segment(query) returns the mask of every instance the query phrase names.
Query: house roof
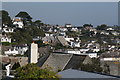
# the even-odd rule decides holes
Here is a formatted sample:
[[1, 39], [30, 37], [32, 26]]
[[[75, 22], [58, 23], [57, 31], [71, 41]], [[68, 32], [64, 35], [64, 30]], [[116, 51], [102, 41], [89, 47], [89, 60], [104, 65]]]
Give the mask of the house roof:
[[[69, 70], [64, 70], [64, 71], [57, 73], [63, 77], [61, 78], [69, 78], [69, 79], [70, 80], [70, 78], [117, 78], [117, 77], [112, 76], [108, 75], [95, 73], [82, 71], [73, 69], [67, 69]], [[71, 79], [71, 80], [72, 80], [73, 79]], [[95, 79], [95, 80], [96, 80], [97, 79]]]
[[64, 68], [71, 58], [72, 56], [72, 54], [59, 54], [51, 53], [50, 55], [42, 66], [43, 68], [47, 66], [51, 67], [53, 70], [54, 71], [58, 71], [60, 68], [60, 70], [64, 69]]
[[79, 65], [83, 63], [87, 56], [88, 55], [76, 55], [74, 54], [66, 66], [65, 69], [71, 69], [69, 68], [75, 69], [79, 68]]
[[[50, 55], [46, 55], [39, 60], [38, 62], [38, 66], [42, 67], [41, 66], [44, 68], [47, 67], [47, 66], [52, 68], [54, 72], [55, 71], [67, 69], [73, 68], [77, 69], [78, 68], [78, 64], [85, 63], [86, 63], [86, 58], [88, 57], [85, 55], [77, 55], [73, 54], [59, 53], [51, 53]], [[91, 61], [89, 60], [87, 60], [87, 61]]]
[[57, 38], [62, 45], [64, 46], [68, 45], [68, 43], [63, 36], [58, 36]]

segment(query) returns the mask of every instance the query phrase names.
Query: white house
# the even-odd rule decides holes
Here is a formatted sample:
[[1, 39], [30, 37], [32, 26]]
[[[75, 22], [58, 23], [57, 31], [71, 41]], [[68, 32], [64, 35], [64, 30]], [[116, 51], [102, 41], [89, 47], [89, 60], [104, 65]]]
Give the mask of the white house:
[[4, 53], [6, 54], [4, 55], [18, 55], [16, 54], [24, 55], [24, 53], [28, 50], [28, 46], [26, 45], [15, 45], [17, 46], [6, 47], [6, 49]]
[[81, 53], [85, 53], [91, 49], [80, 49]]
[[23, 28], [24, 25], [22, 20], [20, 19], [22, 18], [17, 18], [19, 19], [13, 19], [13, 25], [14, 25], [18, 28]]
[[72, 27], [72, 25], [70, 24], [65, 24], [65, 27]]
[[98, 58], [97, 53], [88, 53], [88, 56], [91, 58], [97, 58], [97, 56]]
[[119, 33], [115, 31], [110, 32], [115, 36], [118, 36], [120, 33]]
[[78, 50], [67, 50], [63, 52], [65, 53], [76, 54], [80, 54], [82, 53]]
[[78, 31], [77, 27], [74, 27], [70, 30], [73, 31]]
[[2, 36], [1, 38], [1, 42], [7, 42], [11, 43], [11, 38], [6, 36]]
[[45, 33], [45, 36], [53, 36], [53, 34]]
[[68, 29], [63, 27], [62, 27], [61, 26], [60, 31], [68, 31]]
[[69, 40], [74, 40], [74, 38], [67, 38], [66, 36], [65, 40], [69, 42], [71, 41]]
[[2, 29], [2, 32], [9, 33], [13, 33], [14, 31], [14, 29], [13, 28], [5, 27]]
[[80, 47], [80, 42], [72, 42], [71, 40], [70, 45], [72, 47]]
[[105, 29], [109, 31], [110, 29], [110, 31], [115, 29], [111, 28], [107, 28], [108, 29]]

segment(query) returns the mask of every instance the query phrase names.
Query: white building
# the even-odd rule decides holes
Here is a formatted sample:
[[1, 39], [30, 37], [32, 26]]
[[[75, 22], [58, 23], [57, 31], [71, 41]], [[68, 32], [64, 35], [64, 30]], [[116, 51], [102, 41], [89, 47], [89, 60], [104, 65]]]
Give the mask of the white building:
[[4, 51], [6, 52], [4, 52], [6, 56], [7, 55], [18, 55], [16, 54], [24, 55], [27, 50], [28, 50], [28, 46], [27, 45], [23, 45], [21, 46], [20, 45], [16, 46], [6, 47], [8, 49]]
[[11, 38], [6, 36], [2, 36], [1, 38], [1, 42], [7, 42], [11, 43]]
[[72, 42], [71, 40], [70, 45], [72, 47], [80, 47], [80, 42]]
[[74, 40], [74, 38], [65, 38], [66, 41], [70, 42], [70, 40]]
[[22, 20], [20, 19], [22, 18], [17, 18], [19, 19], [13, 19], [13, 25], [14, 25], [18, 28], [23, 28], [24, 25]]
[[70, 30], [73, 31], [78, 31], [77, 27], [74, 27]]
[[38, 61], [38, 45], [33, 42], [31, 45], [30, 54], [30, 58], [29, 56], [30, 62], [31, 63], [37, 63]]
[[97, 58], [97, 56], [98, 58], [97, 53], [88, 53], [88, 56], [91, 58]]
[[65, 24], [65, 27], [72, 27], [72, 25], [70, 24]]
[[63, 52], [66, 52], [64, 53], [76, 54], [80, 54], [82, 53], [78, 50], [67, 50]]
[[53, 36], [53, 34], [45, 33], [45, 36]]
[[12, 28], [4, 27], [2, 30], [2, 32], [9, 33], [13, 33], [14, 31], [14, 29]]

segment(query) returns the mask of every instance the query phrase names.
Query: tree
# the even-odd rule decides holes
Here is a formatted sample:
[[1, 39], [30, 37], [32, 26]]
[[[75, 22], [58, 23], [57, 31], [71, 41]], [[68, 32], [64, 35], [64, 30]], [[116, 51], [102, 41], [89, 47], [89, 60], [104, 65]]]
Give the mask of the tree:
[[102, 24], [102, 25], [96, 27], [97, 30], [104, 30], [108, 27], [107, 26], [106, 24]]
[[12, 70], [14, 70], [20, 67], [20, 63], [18, 62], [14, 64], [12, 68]]
[[32, 63], [30, 64], [28, 64], [25, 66], [17, 68], [16, 71], [15, 78], [18, 80], [28, 80], [33, 79], [40, 80], [41, 79], [42, 80], [44, 78], [53, 78], [51, 79], [59, 78], [59, 76], [54, 72], [47, 68], [44, 68], [44, 69], [37, 66], [36, 64]]
[[[19, 17], [24, 21], [22, 22], [26, 25], [30, 23], [31, 25], [32, 23], [31, 19], [32, 21], [32, 17], [26, 12], [22, 12], [22, 11], [18, 13], [15, 17]], [[27, 23], [28, 20], [29, 23]]]
[[10, 17], [8, 12], [4, 10], [2, 10], [1, 12], [0, 10], [0, 14], [2, 14], [2, 24], [6, 24], [10, 26], [12, 26], [12, 21]]
[[93, 27], [93, 25], [91, 24], [84, 24], [83, 27]]

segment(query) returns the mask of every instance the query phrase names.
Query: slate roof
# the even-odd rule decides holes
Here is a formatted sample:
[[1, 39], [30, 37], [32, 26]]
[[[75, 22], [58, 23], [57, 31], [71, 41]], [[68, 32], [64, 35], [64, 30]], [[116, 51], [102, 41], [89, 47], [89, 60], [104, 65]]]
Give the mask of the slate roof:
[[87, 60], [89, 62], [86, 62], [87, 57], [89, 56], [83, 55], [76, 55], [74, 54], [71, 59], [66, 66], [64, 70], [67, 69], [71, 69], [69, 68], [74, 69], [78, 69], [80, 64], [85, 64], [90, 63], [91, 65], [92, 62], [90, 58], [88, 59], [90, 60]]
[[91, 59], [87, 58], [89, 57], [85, 55], [77, 55], [73, 54], [59, 53], [51, 53], [50, 55], [46, 55], [39, 60], [38, 62], [38, 66], [43, 67], [43, 68], [47, 67], [47, 66], [52, 68], [53, 70], [53, 71], [57, 72], [59, 70], [63, 70], [73, 68], [74, 69], [78, 69], [78, 67], [79, 69], [78, 64], [84, 63], [82, 64], [91, 63], [92, 63]]
[[[51, 67], [53, 70], [54, 71], [63, 70], [67, 63], [68, 63], [72, 56], [72, 54], [59, 54], [51, 53], [49, 57], [47, 59], [43, 64], [42, 66], [43, 68], [47, 66]], [[38, 64], [42, 62], [40, 60]]]
[[[110, 75], [101, 74], [100, 73], [98, 74], [99, 73], [85, 72], [86, 71], [74, 70], [74, 69], [69, 69], [58, 73], [58, 74], [62, 76], [62, 78], [69, 78], [69, 80], [73, 80], [73, 78], [94, 78], [94, 79], [91, 80], [97, 80], [97, 79], [95, 79], [95, 78], [106, 78], [106, 79], [109, 78], [108, 80], [111, 80], [111, 78], [114, 78], [116, 80], [119, 78], [114, 76], [110, 76]], [[71, 77], [72, 79], [70, 79]], [[62, 80], [62, 79], [59, 79]], [[78, 80], [80, 80], [78, 79]], [[98, 80], [99, 80], [99, 79]]]
[[68, 43], [63, 36], [58, 36], [57, 38], [62, 45], [65, 46], [70, 45]]

